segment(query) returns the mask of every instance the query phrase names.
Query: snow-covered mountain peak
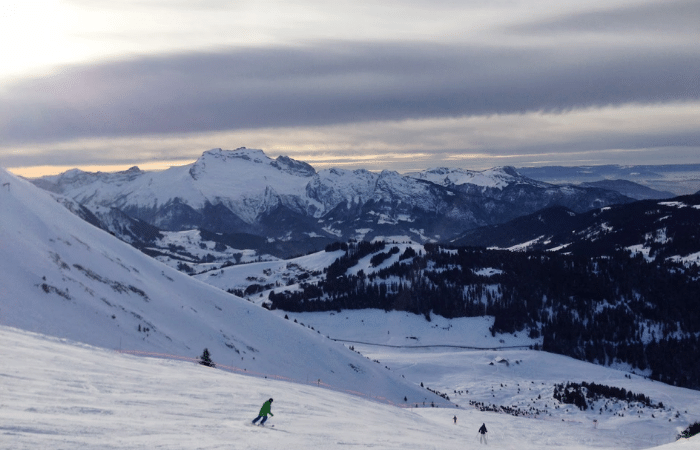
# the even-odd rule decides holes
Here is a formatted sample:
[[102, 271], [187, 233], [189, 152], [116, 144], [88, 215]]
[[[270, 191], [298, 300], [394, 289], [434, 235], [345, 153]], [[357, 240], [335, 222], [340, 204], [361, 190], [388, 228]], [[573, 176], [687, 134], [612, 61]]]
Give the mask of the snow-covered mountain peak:
[[[197, 180], [214, 168], [221, 167], [226, 163], [232, 161], [237, 162], [246, 161], [259, 164], [270, 164], [271, 160], [260, 150], [250, 150], [243, 147], [234, 150], [225, 150], [217, 148], [206, 151], [195, 161], [190, 168], [189, 172], [193, 179]], [[233, 168], [228, 165], [224, 166], [228, 169]]]
[[117, 173], [126, 174], [138, 174], [145, 173], [137, 166], [132, 166], [132, 167], [124, 171], [119, 172]]
[[[467, 229], [492, 223], [497, 223], [558, 203], [577, 211], [625, 200], [622, 196], [612, 193], [605, 195], [598, 190], [559, 188], [521, 176], [512, 167], [499, 167], [483, 171], [442, 168], [406, 175], [388, 169], [376, 174], [366, 170], [326, 169], [318, 172], [309, 164], [284, 156], [270, 158], [261, 150], [242, 147], [234, 150], [212, 149], [204, 152], [195, 163], [158, 172], [144, 172], [135, 167], [124, 172], [92, 174], [74, 170], [55, 177], [46, 177], [32, 181], [44, 189], [70, 197], [93, 212], [102, 207], [117, 208], [126, 215], [166, 231], [179, 231], [200, 228], [219, 233], [248, 233], [282, 242], [303, 241], [319, 249], [328, 239], [417, 234], [424, 240], [439, 240], [455, 236]], [[523, 196], [533, 200], [523, 205]], [[488, 198], [488, 208], [480, 197]]]
[[57, 189], [49, 189], [59, 193], [61, 185], [70, 184], [76, 186], [83, 186], [92, 182], [98, 175], [98, 174], [86, 172], [79, 169], [75, 168], [58, 175], [44, 177], [43, 180], [54, 183]]
[[258, 163], [269, 163], [270, 159], [261, 149], [248, 149], [245, 147], [240, 147], [234, 150], [225, 150], [221, 148], [216, 148], [203, 152], [202, 156], [197, 161], [203, 161], [209, 159], [218, 159], [224, 162], [231, 159], [241, 159], [251, 161]]
[[301, 177], [311, 177], [317, 173], [312, 166], [306, 163], [294, 160], [286, 156], [280, 156], [274, 160], [269, 157], [261, 150], [242, 147], [235, 150], [223, 150], [219, 148], [206, 151], [200, 157], [190, 168], [190, 174], [195, 181], [206, 175], [223, 175], [236, 176], [244, 172], [252, 171], [261, 175], [268, 173], [271, 169], [291, 175]]
[[88, 174], [89, 173], [77, 168], [73, 168], [61, 174], [54, 176], [50, 176], [46, 178], [54, 178], [73, 179], [78, 178]]
[[539, 185], [544, 184], [526, 178], [521, 176], [514, 167], [508, 166], [500, 166], [480, 171], [476, 171], [458, 168], [450, 168], [444, 167], [429, 169], [424, 171], [406, 174], [409, 176], [418, 179], [429, 181], [439, 185], [448, 187], [464, 185], [473, 185], [484, 188], [489, 188], [502, 189], [511, 184], [522, 182], [526, 180], [532, 184]]
[[135, 165], [127, 170], [116, 172], [88, 172], [75, 168], [57, 175], [46, 176], [39, 179], [33, 180], [34, 184], [46, 190], [57, 193], [65, 193], [66, 189], [75, 189], [89, 188], [97, 183], [119, 185], [125, 183], [132, 182], [147, 174]]
[[494, 172], [499, 171], [507, 175], [514, 177], [519, 177], [520, 175], [515, 167], [511, 166], [497, 166], [492, 169]]
[[294, 175], [306, 177], [310, 177], [316, 175], [316, 170], [312, 166], [307, 163], [289, 158], [288, 156], [280, 155], [276, 160], [271, 163], [272, 166], [277, 168], [280, 170], [288, 173]]
[[[384, 170], [378, 175], [377, 185], [378, 191], [384, 199], [398, 199], [399, 197], [403, 197], [417, 195], [423, 195], [425, 192], [425, 188], [422, 183], [416, 183], [412, 178], [404, 176], [394, 171]], [[389, 193], [389, 197], [385, 196]]]
[[319, 178], [323, 180], [338, 180], [342, 178], [348, 179], [355, 178], [361, 178], [366, 179], [370, 178], [376, 180], [378, 175], [365, 169], [357, 169], [353, 170], [338, 168], [331, 168], [327, 169], [324, 169], [318, 172]]

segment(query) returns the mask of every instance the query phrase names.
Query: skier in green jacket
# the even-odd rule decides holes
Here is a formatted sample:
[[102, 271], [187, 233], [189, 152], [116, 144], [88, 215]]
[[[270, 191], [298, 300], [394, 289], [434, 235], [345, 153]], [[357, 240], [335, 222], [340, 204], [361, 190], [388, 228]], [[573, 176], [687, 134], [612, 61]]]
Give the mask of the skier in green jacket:
[[255, 425], [257, 421], [262, 418], [260, 425], [264, 425], [267, 419], [267, 415], [273, 416], [275, 415], [271, 413], [271, 405], [273, 401], [273, 399], [271, 398], [263, 404], [259, 413], [258, 417], [257, 417], [251, 422]]

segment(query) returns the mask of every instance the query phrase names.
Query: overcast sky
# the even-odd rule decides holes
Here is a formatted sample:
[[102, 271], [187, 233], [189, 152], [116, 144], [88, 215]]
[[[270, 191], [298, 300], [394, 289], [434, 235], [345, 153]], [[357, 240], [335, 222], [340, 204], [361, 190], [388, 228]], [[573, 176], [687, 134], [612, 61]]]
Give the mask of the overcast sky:
[[262, 148], [271, 158], [281, 154], [305, 161], [318, 169], [330, 166], [404, 171], [446, 166], [481, 169], [497, 166], [700, 163], [700, 0], [381, 0], [240, 0], [4, 0], [0, 5], [0, 165], [29, 176], [73, 168], [115, 170], [134, 165], [147, 169], [191, 162], [209, 148]]

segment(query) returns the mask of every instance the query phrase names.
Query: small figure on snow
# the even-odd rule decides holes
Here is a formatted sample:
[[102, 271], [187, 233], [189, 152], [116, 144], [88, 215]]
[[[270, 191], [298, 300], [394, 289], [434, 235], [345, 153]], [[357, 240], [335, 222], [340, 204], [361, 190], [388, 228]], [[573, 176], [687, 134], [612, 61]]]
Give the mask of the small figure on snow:
[[273, 399], [271, 398], [263, 404], [259, 413], [258, 417], [255, 418], [251, 423], [256, 424], [258, 420], [262, 418], [260, 425], [263, 427], [267, 419], [267, 415], [273, 416], [275, 415], [271, 413], [271, 405], [273, 401]]
[[454, 424], [458, 423], [457, 422], [457, 418], [455, 415], [453, 418]]
[[485, 424], [482, 424], [478, 431], [480, 435], [480, 443], [487, 443], [486, 433], [488, 433], [487, 428], [486, 430]]

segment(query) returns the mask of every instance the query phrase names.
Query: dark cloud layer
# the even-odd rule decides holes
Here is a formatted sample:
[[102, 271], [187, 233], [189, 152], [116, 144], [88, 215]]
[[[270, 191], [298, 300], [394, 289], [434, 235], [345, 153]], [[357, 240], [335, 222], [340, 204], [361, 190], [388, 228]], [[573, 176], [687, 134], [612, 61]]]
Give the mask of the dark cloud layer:
[[565, 111], [576, 108], [636, 103], [643, 104], [698, 100], [700, 96], [700, 50], [692, 48], [633, 49], [611, 46], [559, 48], [467, 47], [420, 44], [378, 44], [329, 42], [312, 46], [232, 50], [227, 52], [178, 54], [70, 67], [51, 77], [23, 81], [0, 91], [0, 139], [6, 143], [44, 142], [74, 138], [213, 131], [285, 126], [302, 126], [413, 118], [447, 117], [539, 111]]

